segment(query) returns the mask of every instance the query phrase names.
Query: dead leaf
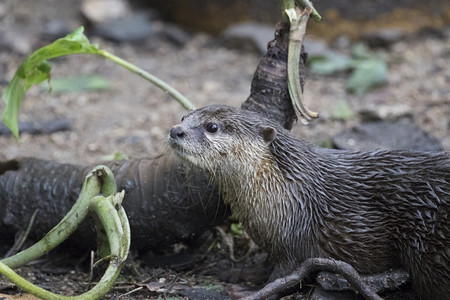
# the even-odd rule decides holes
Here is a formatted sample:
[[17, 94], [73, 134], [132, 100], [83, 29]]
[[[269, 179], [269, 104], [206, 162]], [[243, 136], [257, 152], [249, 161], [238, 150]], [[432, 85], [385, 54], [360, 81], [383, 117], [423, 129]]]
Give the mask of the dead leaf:
[[144, 286], [150, 291], [155, 292], [162, 288], [166, 285], [165, 283], [157, 282], [151, 282], [149, 283], [148, 283], [144, 285], [142, 286]]

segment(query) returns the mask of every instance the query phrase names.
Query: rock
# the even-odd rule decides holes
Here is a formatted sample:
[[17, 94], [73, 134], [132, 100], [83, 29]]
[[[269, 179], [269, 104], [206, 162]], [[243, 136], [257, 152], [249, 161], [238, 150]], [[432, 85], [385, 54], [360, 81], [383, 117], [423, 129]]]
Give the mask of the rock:
[[310, 69], [312, 73], [324, 75], [329, 75], [338, 72], [346, 71], [351, 68], [352, 64], [351, 58], [347, 55], [333, 50], [329, 47], [328, 43], [323, 40], [318, 39], [307, 36], [304, 41], [305, 48], [308, 53], [308, 62]]
[[127, 1], [123, 0], [85, 0], [82, 5], [81, 12], [92, 25], [93, 32], [98, 35], [104, 38], [118, 42], [125, 42], [140, 41], [149, 37], [152, 33], [152, 27], [147, 15], [144, 13], [132, 13]]
[[32, 50], [33, 46], [33, 42], [35, 42], [30, 33], [27, 33], [19, 29], [12, 28], [3, 32], [0, 29], [0, 49], [6, 49], [20, 54], [25, 55], [29, 54]]
[[[65, 119], [60, 118], [56, 118], [56, 119], [44, 121], [44, 120], [33, 121], [27, 122], [23, 121], [19, 121], [18, 125], [20, 134], [24, 134], [25, 133], [35, 135], [40, 135], [51, 134], [56, 132], [65, 131], [71, 130], [71, 125], [69, 121]], [[11, 135], [11, 130], [2, 123], [0, 123], [0, 135]]]
[[73, 32], [73, 28], [71, 28], [70, 24], [65, 20], [53, 20], [45, 24], [44, 29], [42, 33], [44, 38], [51, 41], [61, 38], [69, 34], [69, 33]]
[[449, 25], [445, 28], [444, 28], [442, 32], [443, 32], [443, 35], [445, 39], [449, 39], [450, 37], [450, 25]]
[[403, 30], [393, 28], [389, 29], [382, 29], [378, 31], [363, 35], [362, 39], [366, 42], [369, 47], [373, 47], [386, 48], [393, 44], [402, 40], [406, 37], [406, 32]]
[[7, 3], [3, 2], [1, 3], [0, 4], [0, 17], [4, 17], [7, 14], [8, 10]]
[[237, 23], [230, 26], [222, 32], [221, 36], [224, 46], [238, 49], [246, 51], [255, 51], [261, 54], [266, 53], [267, 49], [267, 43], [272, 40], [273, 40], [275, 31], [274, 27], [255, 22], [245, 22], [241, 23]]
[[350, 48], [351, 44], [351, 42], [348, 36], [344, 35], [339, 35], [333, 42], [333, 47], [340, 50], [345, 50]]
[[157, 25], [155, 23], [154, 29], [156, 34], [161, 38], [168, 41], [169, 42], [175, 46], [180, 47], [184, 46], [191, 38], [191, 35], [177, 25], [168, 23], [161, 23]]
[[[345, 59], [349, 59], [349, 56], [335, 50], [331, 49], [329, 43], [324, 40], [316, 38], [310, 36], [306, 36], [304, 40], [304, 45], [308, 53], [308, 57], [314, 58], [315, 57], [330, 57], [337, 58], [345, 60]], [[343, 47], [350, 47], [350, 42], [347, 37], [343, 36], [342, 39]]]
[[129, 6], [127, 0], [85, 0], [82, 5], [81, 10], [83, 14], [92, 26], [93, 33], [110, 40], [118, 42], [132, 42], [145, 40], [154, 35], [153, 25], [151, 21], [155, 16], [155, 12], [151, 10], [146, 10], [137, 12], [133, 12]]
[[104, 38], [118, 42], [132, 42], [145, 40], [154, 34], [154, 29], [153, 31], [152, 25], [146, 13], [135, 13], [125, 17], [116, 19], [112, 19], [107, 21], [95, 23], [93, 25], [93, 29], [94, 33]]
[[332, 137], [334, 147], [338, 149], [357, 150], [380, 149], [392, 149], [418, 151], [442, 151], [443, 149], [439, 140], [431, 134], [423, 130], [408, 119], [405, 118], [393, 123], [389, 122], [381, 121], [363, 124], [343, 131]]
[[125, 17], [130, 14], [130, 9], [127, 1], [123, 0], [85, 0], [81, 6], [81, 11], [88, 21], [94, 23], [99, 23], [117, 19]]
[[308, 53], [311, 53], [311, 55], [323, 56], [327, 56], [336, 52], [334, 51], [333, 51], [329, 48], [328, 43], [323, 40], [307, 36], [306, 36], [304, 40], [304, 44], [307, 49]]
[[433, 37], [439, 39], [443, 39], [443, 40], [448, 38], [448, 36], [446, 32], [447, 30], [448, 32], [449, 28], [436, 28], [431, 26], [427, 26], [420, 29], [417, 35], [420, 37], [418, 38], [426, 38]]
[[359, 111], [359, 113], [362, 122], [370, 122], [384, 120], [391, 121], [395, 121], [403, 117], [412, 117], [412, 108], [405, 104], [399, 103], [392, 105], [374, 105], [366, 107]]
[[333, 110], [332, 119], [336, 120], [347, 121], [353, 118], [354, 114], [349, 105], [347, 101], [343, 100], [339, 100]]

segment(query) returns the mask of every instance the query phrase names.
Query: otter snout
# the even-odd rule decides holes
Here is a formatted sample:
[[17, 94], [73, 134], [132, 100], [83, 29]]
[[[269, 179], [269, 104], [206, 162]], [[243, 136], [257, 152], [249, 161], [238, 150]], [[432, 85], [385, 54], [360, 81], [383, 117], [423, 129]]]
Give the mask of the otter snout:
[[182, 127], [180, 125], [176, 125], [171, 128], [169, 134], [170, 138], [175, 139], [180, 139], [184, 137], [185, 137], [186, 134]]

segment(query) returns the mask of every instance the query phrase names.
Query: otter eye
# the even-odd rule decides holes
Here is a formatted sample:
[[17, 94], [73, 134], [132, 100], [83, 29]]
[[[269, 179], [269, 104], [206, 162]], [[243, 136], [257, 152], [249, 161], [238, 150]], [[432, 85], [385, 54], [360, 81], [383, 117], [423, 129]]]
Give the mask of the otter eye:
[[205, 125], [206, 132], [207, 131], [211, 133], [214, 133], [218, 131], [219, 128], [217, 124], [213, 122], [210, 122]]

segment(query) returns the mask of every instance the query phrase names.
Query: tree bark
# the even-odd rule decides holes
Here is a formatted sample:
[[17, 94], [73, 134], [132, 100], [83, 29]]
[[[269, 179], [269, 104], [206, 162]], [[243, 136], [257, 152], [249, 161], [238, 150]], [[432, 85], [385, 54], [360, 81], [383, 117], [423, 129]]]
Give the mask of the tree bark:
[[[289, 24], [280, 22], [277, 26], [274, 40], [268, 43], [268, 49], [266, 54], [262, 57], [254, 74], [251, 86], [251, 94], [241, 106], [241, 108], [258, 112], [264, 116], [277, 122], [286, 129], [291, 130], [298, 120], [289, 94], [287, 75], [287, 64], [289, 31]], [[307, 56], [303, 46], [300, 59], [299, 74], [302, 90], [306, 79], [306, 71], [305, 64]]]

